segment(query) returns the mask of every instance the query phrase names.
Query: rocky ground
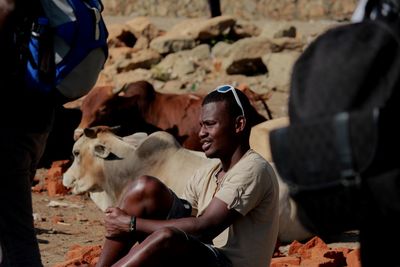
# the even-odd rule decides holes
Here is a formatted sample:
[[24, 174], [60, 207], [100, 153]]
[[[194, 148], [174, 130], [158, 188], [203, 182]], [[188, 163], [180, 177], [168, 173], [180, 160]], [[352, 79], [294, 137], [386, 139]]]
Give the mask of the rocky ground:
[[[248, 20], [261, 19], [300, 20], [318, 20], [322, 18], [327, 18], [335, 20], [341, 20], [348, 19], [352, 14], [358, 1], [356, 0], [254, 0], [239, 1], [235, 0], [219, 0], [222, 14], [227, 14]], [[206, 0], [195, 1], [187, 0], [170, 0], [166, 1], [154, 0], [103, 0], [105, 14], [111, 15], [132, 14], [147, 16], [178, 17], [197, 17], [208, 16], [210, 12], [208, 4]]]
[[[242, 21], [231, 17], [209, 22], [205, 17], [200, 21], [186, 20], [174, 17], [146, 17], [139, 20], [135, 17], [120, 17], [115, 16], [105, 18], [110, 29], [110, 57], [100, 78], [98, 84], [112, 84], [118, 87], [127, 82], [143, 79], [151, 81], [159, 92], [207, 92], [217, 85], [225, 83], [247, 86], [256, 92], [264, 95], [274, 117], [286, 116], [290, 71], [295, 60], [313, 39], [330, 27], [337, 25], [336, 21], [291, 22], [285, 21]], [[50, 170], [40, 169], [37, 176], [38, 183], [33, 190], [33, 202], [35, 222], [44, 266], [77, 266], [89, 263], [97, 256], [103, 239], [104, 231], [102, 222], [104, 214], [85, 196], [73, 196], [60, 186], [61, 175], [63, 170], [60, 163]], [[287, 258], [279, 257], [279, 260], [288, 260], [293, 264], [300, 263], [300, 258], [313, 256], [328, 261], [324, 253], [335, 254], [338, 259], [334, 266], [356, 266], [346, 262], [347, 255], [358, 247], [357, 233], [349, 233], [336, 240], [329, 240], [327, 248], [320, 240], [314, 240], [303, 247], [298, 243], [291, 245], [283, 244], [276, 256], [291, 256]], [[212, 33], [210, 38], [200, 40], [199, 27], [210, 33], [214, 26], [233, 21], [242, 27], [237, 28], [236, 35], [240, 31], [250, 39], [244, 44], [238, 44], [240, 39], [233, 39], [224, 32]], [[241, 70], [231, 71], [236, 61], [245, 60], [253, 67], [253, 73], [245, 73]], [[315, 247], [321, 252], [304, 253]], [[330, 251], [338, 247], [343, 248], [336, 252]], [[264, 43], [268, 43], [264, 50], [260, 49]], [[177, 44], [168, 46], [168, 41]], [[357, 256], [353, 255], [354, 260], [357, 264]], [[192, 28], [195, 23], [199, 28]], [[236, 53], [237, 49], [244, 53]], [[260, 113], [266, 113], [260, 108]]]

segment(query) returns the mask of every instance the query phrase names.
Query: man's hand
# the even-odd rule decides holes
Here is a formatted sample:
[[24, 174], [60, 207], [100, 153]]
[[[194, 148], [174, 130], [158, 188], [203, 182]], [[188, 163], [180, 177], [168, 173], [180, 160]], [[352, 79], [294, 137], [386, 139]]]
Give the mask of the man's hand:
[[106, 236], [107, 238], [120, 237], [125, 235], [129, 233], [130, 231], [130, 222], [131, 216], [119, 208], [115, 207], [111, 207], [113, 208], [108, 208], [105, 212], [105, 220]]

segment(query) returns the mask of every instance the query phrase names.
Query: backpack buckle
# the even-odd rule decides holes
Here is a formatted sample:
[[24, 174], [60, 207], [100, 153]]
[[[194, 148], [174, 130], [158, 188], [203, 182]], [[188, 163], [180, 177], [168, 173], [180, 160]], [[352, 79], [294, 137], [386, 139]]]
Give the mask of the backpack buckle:
[[92, 10], [94, 14], [95, 24], [95, 40], [99, 40], [100, 36], [100, 28], [99, 24], [101, 20], [101, 15], [100, 11], [96, 8], [95, 7], [91, 7], [91, 11]]

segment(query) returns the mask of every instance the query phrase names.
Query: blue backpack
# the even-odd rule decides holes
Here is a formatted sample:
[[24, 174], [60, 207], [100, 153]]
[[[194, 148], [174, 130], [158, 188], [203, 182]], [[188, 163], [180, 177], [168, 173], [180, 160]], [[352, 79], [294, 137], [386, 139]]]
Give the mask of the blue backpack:
[[26, 44], [21, 56], [25, 80], [28, 90], [48, 95], [56, 95], [63, 102], [74, 100], [86, 94], [94, 86], [108, 56], [107, 38], [108, 33], [101, 14], [103, 7], [100, 0], [41, 0], [37, 2], [41, 5], [39, 14], [33, 17]]

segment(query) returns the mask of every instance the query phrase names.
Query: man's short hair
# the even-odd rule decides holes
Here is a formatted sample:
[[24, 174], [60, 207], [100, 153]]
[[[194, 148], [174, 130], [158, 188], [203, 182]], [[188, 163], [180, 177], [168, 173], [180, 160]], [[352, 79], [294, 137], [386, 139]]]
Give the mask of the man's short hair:
[[[203, 100], [202, 105], [203, 106], [209, 103], [218, 102], [225, 102], [229, 111], [229, 115], [235, 118], [242, 115], [242, 111], [235, 98], [233, 92], [229, 91], [225, 93], [221, 93], [216, 90], [212, 90]], [[250, 125], [247, 119], [246, 115], [252, 114], [252, 107], [248, 98], [243, 92], [235, 88], [238, 97], [242, 105], [246, 120], [247, 120], [246, 127], [250, 131]]]
[[[213, 90], [203, 99], [202, 106], [209, 103], [215, 102], [219, 102], [223, 101], [226, 102], [229, 112], [230, 110], [230, 115], [231, 115], [235, 117], [242, 115], [242, 111], [235, 98], [233, 92], [229, 91], [225, 93], [221, 93], [216, 90]], [[243, 108], [245, 114], [248, 113], [251, 106], [250, 102], [247, 96], [241, 91], [235, 88], [235, 90], [238, 96]]]

